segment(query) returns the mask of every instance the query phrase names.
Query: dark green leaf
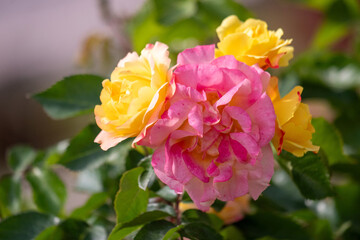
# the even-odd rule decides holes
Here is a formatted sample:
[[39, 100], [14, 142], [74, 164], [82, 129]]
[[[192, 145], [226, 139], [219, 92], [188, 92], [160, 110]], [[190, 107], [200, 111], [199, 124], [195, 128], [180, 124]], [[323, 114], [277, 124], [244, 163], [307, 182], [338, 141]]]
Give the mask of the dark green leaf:
[[47, 240], [51, 239], [53, 240], [52, 238], [54, 235], [55, 230], [56, 232], [57, 226], [53, 225], [55, 226], [51, 226], [42, 231], [39, 235], [38, 234], [34, 240]]
[[107, 193], [103, 192], [101, 192], [93, 195], [89, 198], [85, 204], [80, 207], [75, 209], [71, 214], [70, 217], [73, 218], [85, 220], [92, 214], [92, 212], [98, 208], [105, 203], [108, 198], [108, 197]]
[[162, 240], [169, 230], [175, 227], [175, 225], [174, 224], [164, 220], [160, 220], [158, 221], [152, 222], [148, 224], [141, 228], [141, 229], [137, 234], [135, 238], [135, 240]]
[[208, 214], [197, 209], [190, 209], [183, 212], [182, 217], [182, 223], [186, 224], [191, 223], [202, 223], [206, 224], [210, 226], [216, 230], [220, 230], [223, 224], [223, 221], [213, 214]]
[[315, 133], [312, 139], [313, 144], [320, 146], [320, 149], [325, 153], [327, 158], [330, 165], [337, 163], [349, 162], [348, 158], [343, 154], [343, 145], [341, 137], [337, 129], [332, 125], [322, 118], [316, 118], [312, 119], [312, 123], [315, 129]]
[[90, 167], [94, 167], [98, 166], [105, 161], [108, 155], [108, 152], [103, 151], [97, 143], [94, 143], [94, 140], [100, 131], [98, 127], [94, 123], [85, 128], [76, 136], [71, 140], [69, 145], [62, 157], [60, 159], [59, 163], [62, 164], [72, 170], [78, 171], [79, 170], [83, 170]]
[[21, 173], [26, 170], [26, 169], [34, 160], [36, 156], [36, 151], [32, 148], [28, 146], [16, 146], [12, 148], [11, 148], [8, 154], [8, 164], [9, 166], [13, 171], [16, 177], [20, 177]]
[[128, 171], [124, 173], [120, 181], [120, 188], [116, 196], [114, 204], [115, 205], [115, 209], [117, 216], [117, 223], [123, 223], [131, 221], [142, 213], [146, 211], [147, 206], [149, 193], [139, 188], [138, 181], [139, 177], [144, 170], [144, 169], [139, 167]]
[[131, 149], [128, 154], [126, 160], [126, 169], [129, 170], [134, 168], [137, 167], [140, 162], [144, 157], [144, 155], [140, 153], [140, 152], [134, 149]]
[[126, 228], [135, 226], [147, 224], [147, 223], [165, 218], [171, 216], [169, 213], [162, 211], [156, 210], [154, 211], [146, 212], [140, 215], [131, 221], [123, 224], [122, 223], [122, 227], [119, 229], [123, 228]]
[[226, 202], [218, 200], [217, 198], [215, 201], [211, 206], [214, 210], [215, 208], [215, 211], [219, 212], [223, 209], [226, 204]]
[[295, 183], [304, 197], [310, 199], [321, 199], [333, 195], [332, 185], [330, 185], [329, 174], [327, 167], [325, 165], [317, 155], [311, 152], [306, 153], [302, 158], [298, 158], [287, 152], [283, 151], [280, 157], [291, 161], [292, 169], [291, 171], [292, 177]]
[[185, 227], [183, 226], [185, 225], [179, 225], [171, 229], [166, 233], [162, 239], [163, 240], [176, 240], [180, 238], [180, 234], [178, 232]]
[[74, 76], [67, 77], [57, 83], [45, 91], [34, 95], [33, 98], [43, 105], [45, 110], [49, 116], [55, 119], [63, 119], [87, 113], [93, 112], [95, 105], [100, 104], [100, 100], [99, 98], [102, 87], [101, 83], [104, 78], [93, 75], [72, 75]]
[[212, 228], [208, 225], [207, 224], [194, 222], [195, 223], [190, 223], [185, 225], [183, 229], [181, 230], [181, 234], [191, 239], [198, 240], [222, 240], [222, 236], [218, 233]]
[[0, 240], [30, 240], [34, 239], [40, 233], [47, 228], [55, 224], [56, 220], [53, 216], [48, 215], [35, 212], [29, 212], [25, 213], [10, 217], [1, 222], [0, 223]]
[[7, 176], [3, 176], [0, 180], [0, 215], [3, 219], [4, 218], [17, 213], [20, 211], [21, 188], [20, 178], [15, 178], [15, 176], [13, 175], [5, 175]]
[[38, 208], [39, 209], [46, 212], [51, 213], [55, 215], [59, 214], [65, 203], [66, 199], [66, 189], [64, 184], [60, 178], [50, 169], [42, 169], [35, 167], [28, 173], [27, 178], [32, 188], [34, 201]]
[[56, 240], [78, 240], [83, 239], [84, 235], [86, 234], [89, 228], [89, 225], [85, 222], [80, 220], [72, 219], [67, 219], [63, 221], [62, 221], [52, 233], [52, 235], [49, 239]]
[[255, 215], [248, 216], [241, 221], [236, 224], [237, 227], [240, 228], [246, 239], [256, 239], [267, 236], [276, 239], [297, 240], [312, 239], [308, 234], [303, 228], [303, 227], [295, 222], [290, 218], [284, 215], [278, 213], [259, 210]]
[[139, 187], [144, 190], [145, 190], [151, 186], [156, 179], [156, 176], [153, 168], [151, 164], [151, 162], [152, 156], [148, 156], [144, 158], [139, 162], [138, 166], [143, 167], [145, 170], [141, 175], [139, 179]]

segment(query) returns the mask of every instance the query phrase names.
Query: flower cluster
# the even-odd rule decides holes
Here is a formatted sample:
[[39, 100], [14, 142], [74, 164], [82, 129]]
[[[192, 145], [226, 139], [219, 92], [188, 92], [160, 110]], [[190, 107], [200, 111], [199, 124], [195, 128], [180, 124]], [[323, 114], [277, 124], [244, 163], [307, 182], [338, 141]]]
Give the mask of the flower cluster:
[[178, 56], [176, 65], [171, 69], [166, 45], [158, 42], [145, 48], [139, 57], [136, 53], [130, 53], [121, 60], [111, 76], [111, 80], [104, 80], [102, 93], [100, 97], [102, 104], [95, 108], [96, 122], [102, 130], [95, 140], [105, 150], [130, 137], [135, 137], [134, 144], [142, 145], [153, 148], [152, 165], [158, 178], [179, 194], [186, 191], [199, 209], [207, 211], [215, 200], [231, 201], [247, 194], [256, 199], [268, 186], [274, 170], [274, 162], [271, 141], [279, 154], [283, 148], [297, 156], [301, 156], [307, 151], [317, 151], [318, 147], [312, 145], [311, 137], [314, 130], [311, 124], [311, 117], [307, 105], [301, 103], [302, 87], [295, 87], [286, 97], [280, 98], [276, 78], [265, 71], [268, 67], [286, 66], [292, 56], [293, 48], [289, 45], [291, 40], [281, 40], [282, 30], [268, 31], [266, 23], [259, 20], [249, 19], [243, 23], [236, 16], [230, 16], [224, 20], [217, 30], [220, 41], [217, 45], [198, 46], [183, 51]]

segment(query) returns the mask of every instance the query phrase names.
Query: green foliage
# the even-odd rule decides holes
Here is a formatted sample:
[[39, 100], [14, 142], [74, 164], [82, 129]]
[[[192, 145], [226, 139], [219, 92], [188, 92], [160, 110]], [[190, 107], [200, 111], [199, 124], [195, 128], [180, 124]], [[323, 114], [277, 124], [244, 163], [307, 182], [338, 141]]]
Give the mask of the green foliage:
[[283, 151], [280, 156], [279, 161], [289, 161], [291, 165], [291, 175], [294, 182], [297, 186], [304, 197], [310, 199], [321, 199], [333, 195], [333, 191], [330, 182], [329, 177], [329, 172], [326, 166], [322, 161], [319, 156], [315, 154], [310, 152], [306, 153], [302, 158], [298, 158], [287, 152]]
[[21, 186], [20, 179], [14, 177], [14, 175], [5, 175], [7, 176], [3, 176], [0, 180], [0, 215], [3, 219], [4, 218], [20, 212], [21, 188]]
[[56, 219], [52, 216], [40, 213], [34, 212], [29, 212], [16, 215], [12, 216], [6, 219], [0, 223], [0, 239], [5, 240], [26, 240], [35, 239], [36, 236], [48, 227], [52, 226], [56, 223]]
[[94, 106], [100, 103], [99, 95], [100, 96], [102, 77], [91, 75], [75, 75], [63, 79], [44, 92], [39, 93], [33, 96], [33, 98], [42, 104], [47, 114], [54, 119], [63, 119], [83, 114], [90, 113], [94, 110]]
[[[289, 66], [278, 71], [282, 96], [290, 91], [295, 84], [304, 86], [303, 100], [319, 99], [328, 104], [334, 114], [334, 121], [328, 121], [322, 118], [315, 118], [311, 121], [315, 129], [311, 142], [321, 147], [318, 154], [310, 152], [299, 158], [285, 151], [275, 157], [281, 168], [276, 169], [270, 185], [257, 200], [251, 202], [251, 210], [237, 223], [227, 225], [216, 215], [192, 209], [180, 213], [178, 207], [180, 197], [157, 178], [151, 164], [151, 149], [138, 146], [131, 148], [132, 138], [104, 152], [94, 140], [101, 130], [94, 124], [90, 124], [72, 138], [43, 150], [37, 150], [25, 145], [16, 146], [10, 149], [7, 156], [7, 162], [11, 173], [0, 177], [0, 240], [49, 240], [87, 240], [150, 239], [173, 240], [181, 238], [214, 240], [251, 239], [263, 240], [286, 239], [320, 239], [352, 240], [360, 238], [360, 186], [360, 91], [360, 37], [359, 33], [360, 5], [357, 0], [335, 0], [321, 1], [297, 0], [321, 13], [323, 21], [315, 33], [309, 50], [295, 57]], [[253, 15], [236, 0], [147, 0], [141, 10], [130, 19], [127, 29], [134, 50], [140, 52], [146, 44], [161, 41], [169, 45], [172, 59], [176, 60], [176, 54], [186, 48], [201, 44], [217, 44], [216, 29], [225, 17], [235, 13], [242, 21]], [[32, 97], [42, 105], [49, 116], [55, 119], [63, 119], [93, 112], [95, 105], [99, 104], [103, 78], [95, 75], [75, 75], [63, 79], [47, 90]], [[64, 211], [68, 192], [78, 190], [89, 194], [89, 199], [71, 212]], [[68, 190], [57, 174], [63, 166], [77, 174], [76, 189]], [[342, 41], [350, 39], [354, 45], [349, 52], [332, 50], [342, 46]], [[226, 203], [216, 200], [212, 206], [216, 214], [224, 208]], [[26, 197], [23, 184], [27, 179], [33, 199]], [[182, 202], [192, 202], [185, 192]]]
[[35, 167], [28, 173], [26, 177], [30, 184], [32, 188], [33, 192], [33, 199], [39, 210], [56, 215], [58, 215], [64, 206], [66, 199], [66, 188], [64, 184], [60, 178], [53, 171], [49, 169], [43, 169]]

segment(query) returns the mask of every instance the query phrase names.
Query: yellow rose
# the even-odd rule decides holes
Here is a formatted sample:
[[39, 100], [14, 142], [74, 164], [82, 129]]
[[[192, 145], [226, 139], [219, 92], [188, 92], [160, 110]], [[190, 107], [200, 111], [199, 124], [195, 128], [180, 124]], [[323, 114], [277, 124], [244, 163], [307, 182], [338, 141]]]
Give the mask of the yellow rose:
[[[225, 206], [218, 212], [211, 208], [207, 212], [207, 213], [211, 213], [216, 215], [221, 219], [223, 220], [225, 224], [230, 224], [236, 222], [240, 220], [244, 217], [244, 215], [250, 211], [250, 197], [247, 193], [246, 195], [236, 198], [232, 201], [230, 201], [226, 202]], [[179, 207], [180, 211], [183, 212], [189, 209], [196, 209], [196, 205], [193, 203], [184, 203], [180, 202]]]
[[225, 55], [233, 55], [236, 59], [249, 65], [258, 64], [261, 68], [265, 69], [269, 67], [276, 68], [280, 66], [287, 66], [289, 61], [293, 56], [293, 47], [288, 46], [292, 41], [292, 39], [284, 40], [280, 38], [283, 34], [282, 28], [275, 31], [268, 30], [266, 22], [255, 19], [249, 19], [244, 22], [240, 21], [236, 16], [232, 15], [224, 19], [221, 25], [216, 30], [218, 36], [221, 41], [217, 44], [217, 48], [215, 52], [215, 56], [218, 57]]
[[112, 73], [110, 81], [107, 79], [102, 82], [103, 88], [100, 96], [101, 104], [96, 106], [94, 111], [97, 124], [102, 130], [94, 141], [100, 143], [103, 150], [107, 149], [114, 146], [123, 140], [130, 137], [135, 137], [144, 132], [152, 124], [157, 120], [164, 102], [167, 94], [170, 76], [170, 62], [168, 48], [165, 44], [156, 42], [155, 45], [149, 44], [142, 51], [140, 57], [136, 52], [130, 53], [118, 63], [118, 65]]
[[315, 131], [311, 123], [312, 116], [311, 116], [308, 105], [301, 102], [301, 95], [303, 88], [299, 86], [294, 87], [287, 95], [282, 98], [280, 98], [278, 87], [278, 80], [276, 77], [272, 77], [268, 86], [267, 93], [272, 100], [277, 118], [277, 122], [275, 130], [275, 135], [272, 142], [278, 153], [283, 149], [299, 157], [303, 156], [308, 151], [318, 152], [319, 148], [318, 146], [314, 146], [311, 141], [312, 135]]

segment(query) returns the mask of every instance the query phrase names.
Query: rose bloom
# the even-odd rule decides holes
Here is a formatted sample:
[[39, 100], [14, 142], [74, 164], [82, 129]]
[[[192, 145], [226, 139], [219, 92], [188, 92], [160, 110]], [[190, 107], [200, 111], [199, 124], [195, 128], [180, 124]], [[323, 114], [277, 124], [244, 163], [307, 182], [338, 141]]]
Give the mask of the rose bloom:
[[[214, 214], [224, 221], [225, 224], [231, 224], [240, 220], [243, 219], [243, 218], [245, 214], [250, 212], [250, 197], [249, 195], [246, 195], [236, 198], [232, 201], [227, 201], [225, 205], [218, 213], [215, 209], [211, 208], [206, 212]], [[179, 207], [180, 211], [183, 212], [189, 209], [192, 209], [197, 207], [192, 203], [186, 203], [180, 202]]]
[[311, 116], [308, 105], [301, 102], [301, 95], [303, 88], [299, 86], [294, 87], [287, 95], [282, 98], [280, 98], [278, 87], [278, 80], [276, 77], [272, 77], [268, 87], [267, 92], [271, 99], [272, 100], [277, 118], [276, 123], [275, 135], [272, 142], [279, 155], [282, 149], [292, 153], [294, 155], [300, 157], [304, 155], [308, 151], [318, 152], [319, 148], [318, 146], [314, 146], [311, 141], [312, 135], [315, 131], [311, 123], [312, 116]]
[[244, 22], [240, 21], [236, 16], [232, 15], [224, 19], [220, 26], [216, 29], [220, 42], [217, 44], [218, 48], [215, 53], [217, 57], [228, 55], [233, 55], [236, 59], [249, 65], [258, 64], [261, 68], [265, 69], [269, 67], [274, 68], [281, 66], [287, 66], [289, 61], [293, 56], [293, 47], [287, 46], [293, 41], [280, 39], [283, 34], [282, 28], [275, 31], [268, 30], [266, 22], [255, 19], [249, 19]]
[[168, 56], [167, 46], [162, 43], [156, 42], [155, 45], [148, 44], [139, 57], [136, 52], [130, 53], [120, 61], [111, 75], [111, 80], [105, 79], [102, 84], [103, 88], [100, 97], [102, 104], [95, 107], [95, 116], [97, 124], [102, 130], [94, 141], [100, 143], [103, 150], [107, 149], [114, 146], [126, 138], [138, 136], [141, 132], [145, 132], [147, 128], [157, 120], [166, 97], [170, 78], [169, 74], [170, 60]]
[[207, 211], [216, 198], [223, 201], [229, 201], [249, 193], [255, 200], [268, 185], [273, 173], [273, 154], [269, 143], [274, 135], [275, 127], [275, 115], [272, 103], [265, 91], [270, 77], [268, 73], [256, 66], [249, 66], [236, 60], [233, 56], [225, 56], [214, 59], [214, 45], [208, 45], [185, 50], [178, 55], [178, 64], [173, 73], [173, 80], [176, 85], [175, 93], [166, 104], [166, 110], [155, 124], [149, 128], [146, 135], [138, 144], [156, 148], [152, 158], [152, 164], [158, 178], [178, 193], [186, 191], [200, 210]]

